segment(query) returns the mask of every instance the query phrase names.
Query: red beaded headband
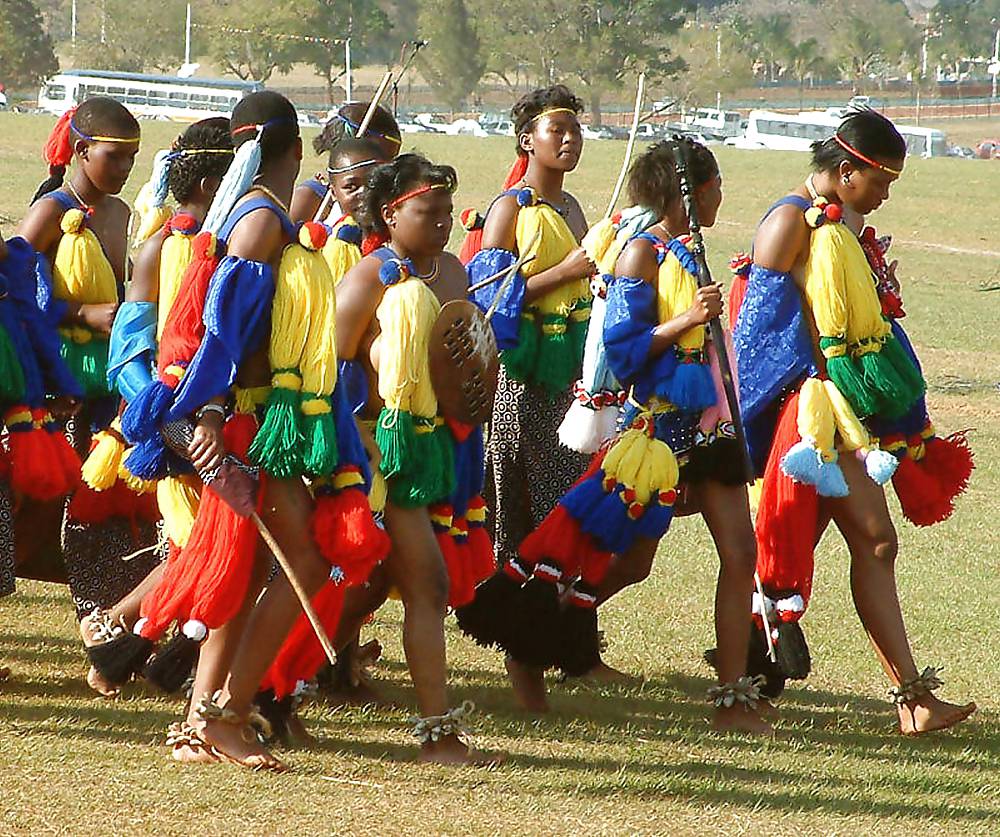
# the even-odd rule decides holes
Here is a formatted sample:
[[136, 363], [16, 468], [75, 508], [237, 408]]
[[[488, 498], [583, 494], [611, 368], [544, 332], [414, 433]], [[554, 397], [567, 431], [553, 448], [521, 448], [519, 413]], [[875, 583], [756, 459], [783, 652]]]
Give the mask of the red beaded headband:
[[836, 132], [832, 138], [845, 150], [856, 158], [873, 167], [894, 175], [898, 176], [902, 174], [902, 170], [897, 170], [876, 161], [860, 152], [853, 147]]
[[449, 188], [444, 184], [427, 184], [404, 194], [398, 197], [388, 204], [389, 209], [393, 209], [405, 202], [411, 199], [427, 193], [433, 190]]

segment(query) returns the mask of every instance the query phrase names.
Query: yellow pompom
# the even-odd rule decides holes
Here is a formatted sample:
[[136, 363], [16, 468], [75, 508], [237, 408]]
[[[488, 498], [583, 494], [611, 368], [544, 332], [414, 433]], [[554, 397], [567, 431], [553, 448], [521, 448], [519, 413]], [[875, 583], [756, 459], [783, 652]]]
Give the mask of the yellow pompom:
[[165, 534], [175, 545], [182, 548], [187, 544], [199, 504], [200, 497], [199, 491], [184, 479], [176, 477], [168, 477], [157, 482], [156, 489], [158, 507], [163, 518]]
[[822, 209], [816, 206], [812, 206], [806, 210], [804, 214], [807, 225], [814, 229], [820, 226], [824, 217]]
[[81, 471], [84, 482], [95, 491], [103, 491], [112, 487], [117, 480], [125, 449], [125, 445], [119, 433], [110, 430], [97, 433], [95, 437], [97, 443], [84, 463]]
[[63, 233], [68, 234], [75, 234], [81, 229], [87, 217], [85, 211], [77, 208], [66, 210], [62, 217], [60, 226]]

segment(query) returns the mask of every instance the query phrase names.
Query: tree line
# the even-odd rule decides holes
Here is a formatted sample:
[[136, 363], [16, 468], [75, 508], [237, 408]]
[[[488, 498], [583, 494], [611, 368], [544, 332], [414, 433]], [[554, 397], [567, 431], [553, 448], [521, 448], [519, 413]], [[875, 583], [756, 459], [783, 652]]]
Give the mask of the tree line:
[[[862, 89], [896, 77], [920, 84], [942, 66], [957, 78], [970, 67], [967, 61], [992, 55], [1000, 17], [999, 0], [706, 0], [410, 0], [194, 0], [194, 55], [208, 56], [231, 76], [264, 81], [296, 64], [308, 64], [325, 84], [331, 102], [339, 100], [345, 67], [344, 39], [350, 37], [354, 64], [395, 64], [402, 44], [420, 38], [430, 42], [417, 59], [417, 69], [440, 101], [455, 110], [473, 107], [482, 84], [507, 85], [513, 90], [564, 80], [580, 91], [598, 122], [603, 101], [629, 88], [640, 70], [662, 96], [684, 104], [704, 103], [755, 83], [843, 79]], [[71, 30], [71, 0], [0, 0], [0, 81], [10, 87], [30, 85], [56, 69], [55, 53], [71, 54], [75, 65], [138, 71], [175, 71], [183, 57], [186, 0], [137, 3], [132, 0], [78, 0], [75, 39]]]

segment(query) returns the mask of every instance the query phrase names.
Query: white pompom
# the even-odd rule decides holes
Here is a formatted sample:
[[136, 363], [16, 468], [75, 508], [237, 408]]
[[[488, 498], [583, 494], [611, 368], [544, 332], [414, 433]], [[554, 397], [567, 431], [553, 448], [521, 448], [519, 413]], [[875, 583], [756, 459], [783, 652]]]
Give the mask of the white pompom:
[[149, 621], [147, 617], [142, 617], [134, 624], [133, 629], [133, 633], [136, 635], [141, 635], [142, 630]]
[[196, 642], [202, 642], [207, 636], [207, 628], [203, 622], [191, 619], [185, 622], [182, 628], [182, 632], [184, 636]]
[[587, 407], [577, 400], [574, 400], [558, 430], [559, 441], [565, 446], [580, 453], [591, 454], [596, 453], [605, 442], [614, 436], [617, 423], [619, 410], [617, 406], [611, 406], [596, 410]]

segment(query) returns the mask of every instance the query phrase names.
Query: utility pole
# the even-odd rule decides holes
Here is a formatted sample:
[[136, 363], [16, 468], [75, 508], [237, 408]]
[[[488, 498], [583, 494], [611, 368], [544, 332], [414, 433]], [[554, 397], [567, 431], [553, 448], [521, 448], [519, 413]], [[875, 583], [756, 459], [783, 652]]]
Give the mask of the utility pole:
[[71, 11], [71, 43], [75, 48], [77, 33], [77, 0], [72, 0]]
[[185, 65], [189, 65], [191, 62], [191, 41], [192, 19], [192, 10], [191, 3], [187, 3], [186, 8], [185, 42], [185, 56], [184, 61]]

